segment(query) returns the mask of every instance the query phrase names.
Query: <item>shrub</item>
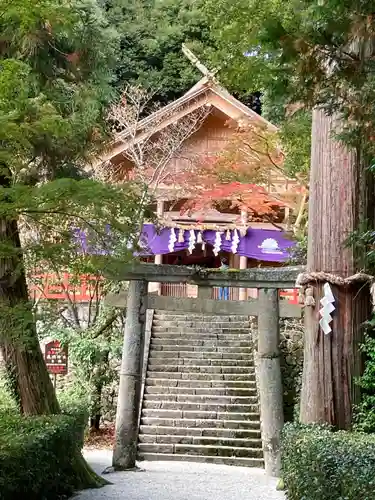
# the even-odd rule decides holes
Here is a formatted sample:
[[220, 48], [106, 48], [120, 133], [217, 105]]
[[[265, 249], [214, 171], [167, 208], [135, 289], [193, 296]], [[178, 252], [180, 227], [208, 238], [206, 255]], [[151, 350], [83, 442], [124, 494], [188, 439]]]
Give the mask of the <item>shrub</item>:
[[280, 359], [282, 376], [283, 390], [283, 398], [284, 420], [291, 423], [295, 418], [295, 414], [299, 412], [299, 399], [301, 384], [301, 380], [303, 365], [303, 353], [304, 327], [301, 320], [293, 319], [292, 320], [282, 319], [280, 322]]
[[0, 413], [8, 413], [12, 414], [17, 413], [18, 409], [16, 404], [12, 397], [8, 388], [5, 381], [5, 377], [0, 370]]
[[375, 496], [375, 437], [360, 433], [332, 432], [328, 427], [312, 426], [304, 426], [293, 424], [287, 424], [284, 429], [282, 459], [283, 477], [288, 500], [373, 500]]
[[85, 422], [82, 412], [78, 412], [75, 416], [65, 415], [60, 415], [36, 417], [24, 417], [7, 413], [0, 414], [0, 496], [1, 500], [9, 500], [17, 498], [28, 498], [28, 500], [56, 500], [70, 495], [80, 487], [79, 478], [75, 476], [74, 466], [77, 450], [82, 447]]
[[362, 432], [371, 433], [375, 433], [375, 342], [374, 333], [375, 321], [374, 318], [367, 324], [368, 330], [361, 348], [365, 355], [365, 368], [362, 376], [357, 382], [361, 389], [361, 401], [359, 405], [354, 408], [354, 429]]

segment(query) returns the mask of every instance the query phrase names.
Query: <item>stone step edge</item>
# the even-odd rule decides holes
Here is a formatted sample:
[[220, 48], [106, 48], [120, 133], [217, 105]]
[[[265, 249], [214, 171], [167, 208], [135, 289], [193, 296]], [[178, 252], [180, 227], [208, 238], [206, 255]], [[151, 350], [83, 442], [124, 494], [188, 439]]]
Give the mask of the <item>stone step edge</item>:
[[[228, 415], [244, 415], [248, 416], [255, 417], [254, 419], [249, 419], [251, 418], [244, 419], [240, 417], [239, 419], [234, 418], [233, 420], [228, 418], [224, 418], [208, 419], [206, 420], [237, 421], [241, 420], [256, 421], [260, 420], [260, 412], [229, 412], [221, 411], [217, 412], [206, 410], [183, 410], [155, 408], [142, 408], [142, 412], [141, 417], [170, 419], [170, 416], [165, 416], [166, 413], [167, 414], [173, 415], [177, 412], [181, 413], [181, 416], [176, 415], [174, 419], [184, 419], [188, 418], [192, 414], [202, 414], [204, 416], [194, 417], [195, 420], [205, 420], [205, 416], [215, 414], [220, 417], [222, 416], [224, 417]], [[165, 415], [163, 416], [158, 416], [161, 414]], [[151, 417], [150, 413], [154, 414]]]
[[137, 460], [140, 461], [178, 461], [185, 462], [185, 461], [201, 463], [211, 463], [219, 465], [239, 466], [246, 467], [251, 467], [260, 469], [264, 468], [264, 460], [260, 458], [230, 457], [208, 456], [204, 456], [184, 454], [164, 454], [145, 452], [140, 452], [138, 449]]
[[[192, 388], [197, 389], [201, 389], [203, 388], [198, 385], [203, 382], [209, 383], [226, 382], [222, 380], [211, 379], [207, 380], [193, 379], [188, 381], [191, 383], [197, 383], [198, 387], [192, 387]], [[148, 380], [157, 380], [161, 382], [162, 381], [166, 383], [166, 386], [170, 387], [170, 382], [174, 381], [175, 382], [180, 382], [183, 380], [181, 379], [164, 378], [160, 377], [161, 378], [146, 378], [146, 388], [147, 386]], [[256, 385], [256, 380], [255, 379], [253, 380], [249, 380], [244, 382], [246, 382]], [[227, 387], [227, 388], [232, 389], [236, 389], [236, 388], [240, 389], [240, 387], [233, 387]], [[155, 385], [150, 385], [150, 387], [155, 387]], [[221, 388], [223, 387], [218, 387]]]
[[[150, 438], [156, 439], [156, 441], [152, 443], [143, 442], [138, 444], [146, 445], [147, 444], [152, 444], [156, 445], [163, 444], [180, 444], [188, 446], [208, 446], [224, 448], [232, 448], [232, 446], [225, 445], [215, 444], [215, 441], [225, 440], [235, 443], [245, 442], [250, 444], [258, 443], [262, 443], [262, 438], [252, 438], [248, 437], [242, 438], [233, 437], [215, 436], [204, 436], [198, 435], [190, 436], [174, 434], [169, 435], [167, 434], [149, 434], [142, 432], [138, 436], [146, 436]], [[157, 442], [157, 438], [161, 438], [166, 439], [166, 438], [181, 439], [191, 438], [192, 439], [198, 439], [202, 441], [207, 441], [207, 444], [185, 443], [163, 443]], [[259, 448], [253, 448], [253, 446], [245, 446], [239, 447], [237, 446], [233, 446], [235, 448], [257, 449]]]
[[[232, 427], [225, 427], [225, 422], [229, 422], [232, 424], [247, 425], [251, 422], [256, 422], [258, 421], [240, 420], [225, 420], [211, 419], [189, 418], [182, 418], [184, 417], [179, 418], [157, 417], [149, 417], [141, 416], [141, 425], [148, 425], [143, 423], [142, 424], [142, 419], [147, 418], [147, 419], [162, 420], [168, 420], [175, 421], [177, 420], [186, 422], [190, 422], [203, 421], [206, 423], [217, 423], [218, 421], [223, 422], [223, 427], [219, 427], [219, 429], [228, 429], [232, 430]], [[193, 426], [190, 428], [195, 428], [204, 429], [202, 428], [213, 429], [217, 427], [199, 427]], [[156, 424], [154, 427], [158, 427]], [[173, 427], [172, 425], [167, 427]], [[246, 430], [245, 428], [242, 430]], [[255, 414], [258, 415], [260, 414]], [[260, 419], [259, 422], [260, 424]], [[162, 427], [164, 426], [159, 426]]]
[[[160, 394], [150, 393], [146, 393], [143, 395], [148, 397], [143, 399], [147, 400], [149, 402], [160, 402], [160, 399], [151, 399], [156, 396], [165, 397], [175, 397], [175, 400], [171, 399], [165, 400], [164, 402], [190, 403], [200, 402], [200, 400], [196, 401], [196, 400], [187, 399], [186, 402], [176, 398], [198, 398], [208, 400], [205, 402], [209, 403], [213, 399], [220, 399], [229, 401], [228, 405], [232, 404], [229, 402], [234, 399], [239, 400], [239, 402], [234, 404], [241, 404], [240, 401], [245, 401], [251, 399], [258, 399], [258, 396], [256, 394], [247, 396], [239, 396], [217, 395], [200, 395], [178, 394], [170, 393], [166, 394], [162, 393]], [[222, 402], [217, 404], [228, 404], [224, 402]], [[214, 402], [211, 404], [215, 404]]]
[[[246, 371], [250, 369], [248, 368], [254, 369], [254, 365], [234, 365], [236, 366], [230, 365], [217, 365], [219, 366], [213, 365], [207, 365], [213, 368], [242, 368]], [[207, 368], [207, 366], [203, 365], [173, 365], [165, 363], [162, 363], [161, 366], [165, 366], [167, 368], [175, 367], [178, 368], [183, 366], [187, 368]], [[152, 370], [154, 371], [169, 371], [167, 370]], [[156, 366], [160, 366], [159, 362]]]
[[[236, 387], [184, 387], [174, 386], [166, 383], [166, 385], [154, 385], [146, 383], [145, 387], [146, 389], [150, 388], [155, 389], [161, 388], [165, 389], [169, 389], [172, 395], [172, 390], [176, 390], [178, 394], [178, 389], [183, 389], [198, 390], [200, 391], [205, 389], [209, 390], [208, 395], [210, 394], [210, 391], [217, 390], [228, 390], [249, 391], [256, 390], [256, 380], [248, 382], [255, 387]], [[174, 379], [148, 379], [151, 380], [170, 381]], [[162, 394], [167, 394], [163, 392]], [[159, 394], [158, 392], [154, 394]], [[189, 395], [194, 395], [193, 393]], [[195, 381], [198, 382], [200, 381]]]
[[[169, 434], [158, 434], [148, 433], [143, 431], [143, 429], [151, 429], [170, 430], [189, 431], [193, 429], [198, 429], [202, 432], [210, 432], [214, 430], [219, 432], [221, 431], [238, 433], [242, 432], [255, 433], [260, 433], [260, 429], [229, 428], [221, 427], [222, 428], [208, 427], [187, 427], [155, 425], [140, 424], [140, 434], [144, 435], [155, 436], [164, 436]], [[169, 436], [174, 436], [187, 437], [182, 434], [175, 434], [172, 432]], [[197, 434], [193, 437], [210, 437], [214, 438], [216, 436], [202, 436]], [[242, 421], [238, 421], [238, 423], [245, 423]], [[240, 439], [245, 439], [244, 437]]]
[[230, 450], [235, 450], [241, 452], [245, 450], [249, 450], [249, 452], [259, 453], [260, 449], [259, 448], [247, 447], [226, 446], [218, 445], [210, 445], [184, 444], [176, 443], [172, 444], [164, 443], [138, 443], [137, 447], [139, 450], [146, 447], [151, 446], [156, 446], [162, 449], [170, 449], [171, 446], [186, 447], [194, 449], [213, 450], [211, 449]]

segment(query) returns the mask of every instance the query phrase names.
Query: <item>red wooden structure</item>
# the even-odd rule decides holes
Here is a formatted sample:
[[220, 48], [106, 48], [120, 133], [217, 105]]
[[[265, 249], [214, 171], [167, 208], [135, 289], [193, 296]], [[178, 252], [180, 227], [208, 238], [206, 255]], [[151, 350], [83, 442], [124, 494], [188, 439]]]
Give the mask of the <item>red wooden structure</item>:
[[78, 279], [69, 273], [65, 272], [60, 274], [54, 273], [47, 273], [33, 274], [29, 282], [29, 289], [30, 295], [33, 300], [40, 299], [50, 299], [63, 300], [70, 299], [76, 302], [89, 302], [97, 299], [101, 297], [101, 284], [102, 278], [97, 276], [83, 275]]

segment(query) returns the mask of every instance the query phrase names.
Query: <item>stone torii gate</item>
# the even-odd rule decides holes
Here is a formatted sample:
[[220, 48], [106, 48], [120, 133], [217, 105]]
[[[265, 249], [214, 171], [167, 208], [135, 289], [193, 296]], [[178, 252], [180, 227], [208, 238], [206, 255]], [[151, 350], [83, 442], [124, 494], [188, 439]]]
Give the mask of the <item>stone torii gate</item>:
[[[284, 421], [283, 416], [283, 393], [280, 363], [279, 338], [279, 318], [284, 317], [300, 317], [302, 308], [279, 300], [279, 289], [294, 288], [297, 276], [301, 271], [301, 267], [292, 267], [222, 271], [178, 266], [135, 263], [122, 269], [108, 272], [119, 281], [130, 281], [128, 292], [113, 295], [107, 299], [109, 304], [116, 307], [126, 307], [126, 317], [116, 421], [116, 435], [113, 456], [113, 467], [117, 470], [125, 470], [135, 467], [142, 392], [142, 378], [144, 366], [145, 338], [146, 309], [160, 309], [172, 311], [225, 315], [236, 314], [257, 317], [258, 327], [257, 362], [257, 376], [260, 401], [261, 427], [266, 474], [279, 477], [281, 467], [280, 436]], [[163, 297], [147, 293], [148, 282], [175, 283], [186, 283], [198, 285], [198, 298]], [[258, 288], [258, 298], [245, 301], [220, 301], [211, 299], [211, 287]]]

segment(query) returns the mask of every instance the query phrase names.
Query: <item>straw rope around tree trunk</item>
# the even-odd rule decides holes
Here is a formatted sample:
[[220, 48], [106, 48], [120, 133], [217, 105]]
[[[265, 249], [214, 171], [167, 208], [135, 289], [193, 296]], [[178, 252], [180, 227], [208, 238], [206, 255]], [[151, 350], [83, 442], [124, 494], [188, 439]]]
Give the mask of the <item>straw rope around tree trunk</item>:
[[351, 276], [344, 278], [334, 274], [321, 271], [317, 272], [305, 272], [298, 275], [296, 282], [296, 287], [300, 288], [299, 297], [299, 303], [306, 306], [314, 307], [316, 304], [314, 296], [314, 290], [312, 284], [315, 283], [329, 283], [336, 286], [349, 286], [354, 284], [367, 283], [371, 285], [370, 290], [373, 305], [375, 302], [375, 287], [374, 276], [361, 272], [359, 272]]

